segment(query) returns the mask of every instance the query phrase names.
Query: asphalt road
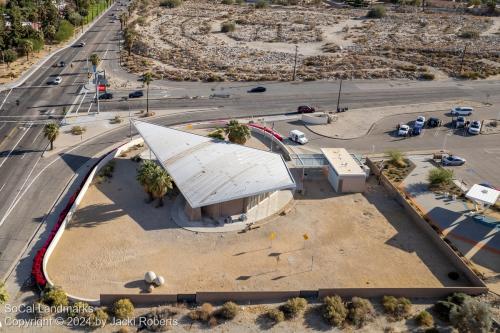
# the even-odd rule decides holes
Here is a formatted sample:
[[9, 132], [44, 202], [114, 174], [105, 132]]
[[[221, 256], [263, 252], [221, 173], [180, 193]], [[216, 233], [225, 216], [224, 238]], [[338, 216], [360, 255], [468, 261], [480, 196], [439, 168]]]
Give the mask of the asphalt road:
[[[41, 157], [48, 142], [43, 138], [41, 122], [63, 113], [64, 107], [68, 111], [84, 113], [95, 110], [91, 92], [84, 96], [79, 94], [87, 81], [87, 56], [98, 52], [109, 75], [138, 81], [135, 76], [123, 72], [118, 65], [119, 20], [112, 24], [108, 16], [103, 16], [94, 27], [79, 39], [88, 43], [84, 48], [69, 48], [55, 56], [41, 68], [21, 87], [0, 93], [0, 276], [4, 275], [76, 171], [91, 158], [111, 145], [126, 138], [128, 127], [111, 132], [50, 158]], [[150, 106], [152, 110], [169, 109], [217, 108], [166, 117], [158, 121], [162, 125], [219, 118], [281, 114], [295, 111], [298, 104], [310, 104], [320, 109], [331, 110], [336, 108], [339, 82], [275, 83], [263, 83], [269, 88], [265, 94], [249, 94], [245, 91], [254, 84], [244, 83], [220, 83], [212, 84], [157, 81], [152, 85]], [[455, 81], [436, 82], [350, 81], [343, 84], [341, 106], [358, 107], [392, 105], [456, 99], [471, 99], [479, 101], [499, 98], [500, 81], [459, 82]], [[426, 133], [420, 137], [401, 141], [376, 128], [376, 132], [364, 139], [340, 142], [318, 138], [323, 146], [343, 146], [358, 151], [382, 151], [390, 147], [405, 149], [435, 148], [444, 139]], [[483, 139], [448, 139], [448, 148], [457, 147], [470, 150], [472, 154], [477, 154], [477, 146], [488, 150], [498, 147], [498, 135]], [[145, 109], [145, 99], [121, 101], [121, 97], [128, 95], [128, 90], [117, 91], [114, 100], [101, 102], [101, 111]], [[45, 84], [49, 77], [60, 74], [64, 79], [60, 86], [49, 86]], [[230, 93], [230, 98], [206, 98], [211, 94], [222, 91]], [[50, 65], [63, 60], [69, 65], [64, 68], [55, 68]], [[197, 99], [172, 97], [205, 96]], [[474, 168], [479, 173], [487, 173], [491, 171]]]

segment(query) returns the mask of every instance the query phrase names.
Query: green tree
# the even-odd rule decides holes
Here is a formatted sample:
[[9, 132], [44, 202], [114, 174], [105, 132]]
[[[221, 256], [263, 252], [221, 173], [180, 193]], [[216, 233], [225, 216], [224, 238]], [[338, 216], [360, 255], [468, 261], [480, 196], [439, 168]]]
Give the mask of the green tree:
[[145, 160], [147, 161], [142, 162], [137, 172], [136, 179], [140, 184], [148, 195], [149, 201], [153, 201], [154, 199], [153, 193], [151, 187], [154, 171], [157, 165], [154, 161], [150, 160]]
[[153, 76], [151, 72], [145, 72], [142, 77], [144, 84], [146, 84], [147, 88], [147, 93], [146, 112], [148, 116], [149, 114], [149, 88], [150, 84], [153, 80]]
[[171, 177], [168, 174], [163, 168], [157, 165], [153, 173], [151, 185], [151, 190], [154, 198], [158, 199], [158, 206], [163, 206], [163, 198], [169, 190], [173, 188], [172, 181]]
[[51, 150], [53, 150], [54, 146], [53, 144], [59, 134], [59, 125], [55, 123], [49, 123], [44, 126], [44, 137], [48, 139], [50, 143], [51, 147]]
[[90, 55], [89, 60], [91, 61], [92, 65], [97, 67], [101, 61], [100, 56], [99, 58], [98, 54], [94, 53]]
[[63, 20], [59, 22], [59, 25], [57, 31], [55, 35], [55, 40], [59, 41], [57, 42], [62, 42], [67, 40], [73, 36], [74, 32], [74, 27], [69, 21]]
[[251, 137], [250, 130], [248, 126], [244, 124], [240, 124], [237, 120], [232, 120], [225, 126], [224, 131], [228, 137], [229, 141], [239, 144], [245, 144], [247, 140]]
[[440, 168], [435, 168], [430, 170], [427, 177], [430, 184], [433, 185], [447, 184], [451, 183], [454, 174], [452, 170]]
[[4, 51], [3, 52], [4, 61], [6, 62], [8, 68], [10, 66], [10, 62], [11, 63], [17, 59], [17, 54], [14, 50], [10, 49], [8, 49]]
[[43, 30], [44, 37], [49, 41], [52, 42], [54, 41], [57, 31], [54, 25], [47, 25]]
[[31, 40], [25, 39], [26, 40], [21, 40], [20, 45], [21, 51], [22, 49], [23, 54], [25, 54], [27, 58], [27, 61], [29, 61], [29, 56], [33, 49], [34, 48], [33, 43]]
[[124, 45], [128, 52], [129, 57], [131, 54], [132, 49], [136, 39], [137, 39], [137, 34], [135, 30], [131, 27], [129, 27], [125, 30], [124, 35]]

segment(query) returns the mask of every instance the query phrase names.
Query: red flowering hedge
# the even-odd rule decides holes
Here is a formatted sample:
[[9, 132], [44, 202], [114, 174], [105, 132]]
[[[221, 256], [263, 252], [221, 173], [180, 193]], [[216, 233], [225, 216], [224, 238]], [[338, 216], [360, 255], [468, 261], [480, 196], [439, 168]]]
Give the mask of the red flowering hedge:
[[38, 250], [34, 258], [33, 262], [32, 271], [31, 273], [37, 285], [42, 288], [46, 285], [47, 281], [44, 274], [43, 269], [43, 259], [46, 252], [49, 246], [57, 233], [70, 210], [76, 199], [78, 195], [81, 191], [90, 174], [97, 164], [102, 161], [107, 154], [105, 154], [98, 160], [93, 168], [86, 175], [78, 188], [75, 192], [70, 198], [64, 209], [61, 212], [56, 223], [52, 229], [47, 239], [41, 249]]

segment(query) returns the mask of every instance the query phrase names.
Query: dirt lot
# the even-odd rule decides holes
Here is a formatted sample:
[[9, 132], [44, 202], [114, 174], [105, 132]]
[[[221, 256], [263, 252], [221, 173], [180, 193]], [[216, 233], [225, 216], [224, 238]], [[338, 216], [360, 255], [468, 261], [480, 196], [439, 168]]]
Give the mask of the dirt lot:
[[[177, 80], [205, 80], [209, 81], [228, 80], [291, 80], [295, 58], [295, 44], [298, 48], [297, 77], [306, 80], [340, 78], [401, 78], [418, 79], [424, 73], [433, 74], [436, 79], [460, 76], [471, 78], [486, 78], [500, 74], [500, 61], [496, 46], [500, 41], [500, 18], [491, 18], [451, 13], [423, 13], [410, 6], [391, 11], [382, 19], [366, 19], [367, 9], [341, 9], [330, 7], [325, 4], [313, 5], [303, 1], [297, 6], [273, 6], [263, 9], [257, 9], [247, 5], [224, 5], [217, 2], [187, 0], [179, 7], [172, 9], [161, 8], [156, 1], [135, 0], [135, 13], [130, 23], [144, 39], [136, 41], [133, 47], [134, 56], [128, 58], [126, 64], [133, 71], [142, 72], [152, 66], [159, 77]], [[226, 33], [220, 32], [224, 22], [235, 23], [235, 30]], [[467, 49], [462, 72], [458, 72], [465, 45]]]
[[[298, 198], [295, 208], [285, 216], [280, 216], [260, 228], [247, 233], [197, 234], [178, 228], [168, 215], [173, 200], [167, 200], [165, 207], [157, 208], [144, 202], [146, 196], [135, 179], [136, 163], [124, 158], [116, 159], [115, 173], [110, 181], [91, 186], [72, 222], [62, 238], [48, 264], [48, 272], [56, 285], [60, 285], [70, 294], [96, 299], [100, 293], [136, 293], [146, 286], [141, 282], [145, 272], [151, 270], [166, 278], [166, 285], [155, 292], [162, 293], [179, 293], [203, 290], [276, 290], [315, 289], [323, 287], [425, 287], [466, 285], [468, 281], [451, 281], [445, 275], [454, 268], [402, 213], [400, 207], [377, 185], [371, 183], [365, 194], [335, 195], [325, 179], [307, 184], [307, 197]], [[268, 237], [273, 231], [278, 235], [271, 245]], [[304, 242], [302, 234], [307, 234], [310, 239]]]

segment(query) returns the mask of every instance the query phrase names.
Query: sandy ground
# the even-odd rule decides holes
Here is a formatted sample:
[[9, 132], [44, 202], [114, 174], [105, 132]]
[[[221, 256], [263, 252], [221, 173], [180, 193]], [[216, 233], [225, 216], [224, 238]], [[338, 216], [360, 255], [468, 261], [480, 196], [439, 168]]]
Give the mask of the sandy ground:
[[8, 83], [15, 79], [20, 78], [18, 77], [32, 66], [45, 57], [51, 52], [53, 51], [54, 46], [46, 46], [44, 49], [38, 52], [34, 52], [29, 56], [29, 60], [27, 60], [26, 56], [20, 56], [16, 61], [12, 62], [8, 68], [6, 64], [0, 64], [0, 84]]
[[[127, 159], [117, 159], [114, 174], [110, 181], [91, 187], [84, 198], [71, 224], [67, 229], [48, 264], [48, 273], [56, 285], [62, 286], [69, 294], [96, 299], [100, 293], [136, 293], [145, 288], [142, 279], [146, 271], [152, 270], [166, 278], [166, 285], [154, 292], [163, 293], [228, 290], [285, 290], [336, 287], [426, 287], [465, 285], [466, 281], [450, 281], [445, 275], [454, 268], [438, 252], [401, 211], [400, 207], [378, 186], [371, 183], [365, 194], [335, 195], [324, 178], [313, 183], [306, 183], [307, 196], [297, 200], [295, 208], [289, 214], [248, 233], [197, 234], [178, 228], [169, 218], [171, 199], [161, 209], [145, 202], [145, 195], [135, 179], [137, 164]], [[273, 231], [278, 235], [272, 244], [268, 237]], [[304, 242], [302, 234], [308, 234], [309, 240]]]

